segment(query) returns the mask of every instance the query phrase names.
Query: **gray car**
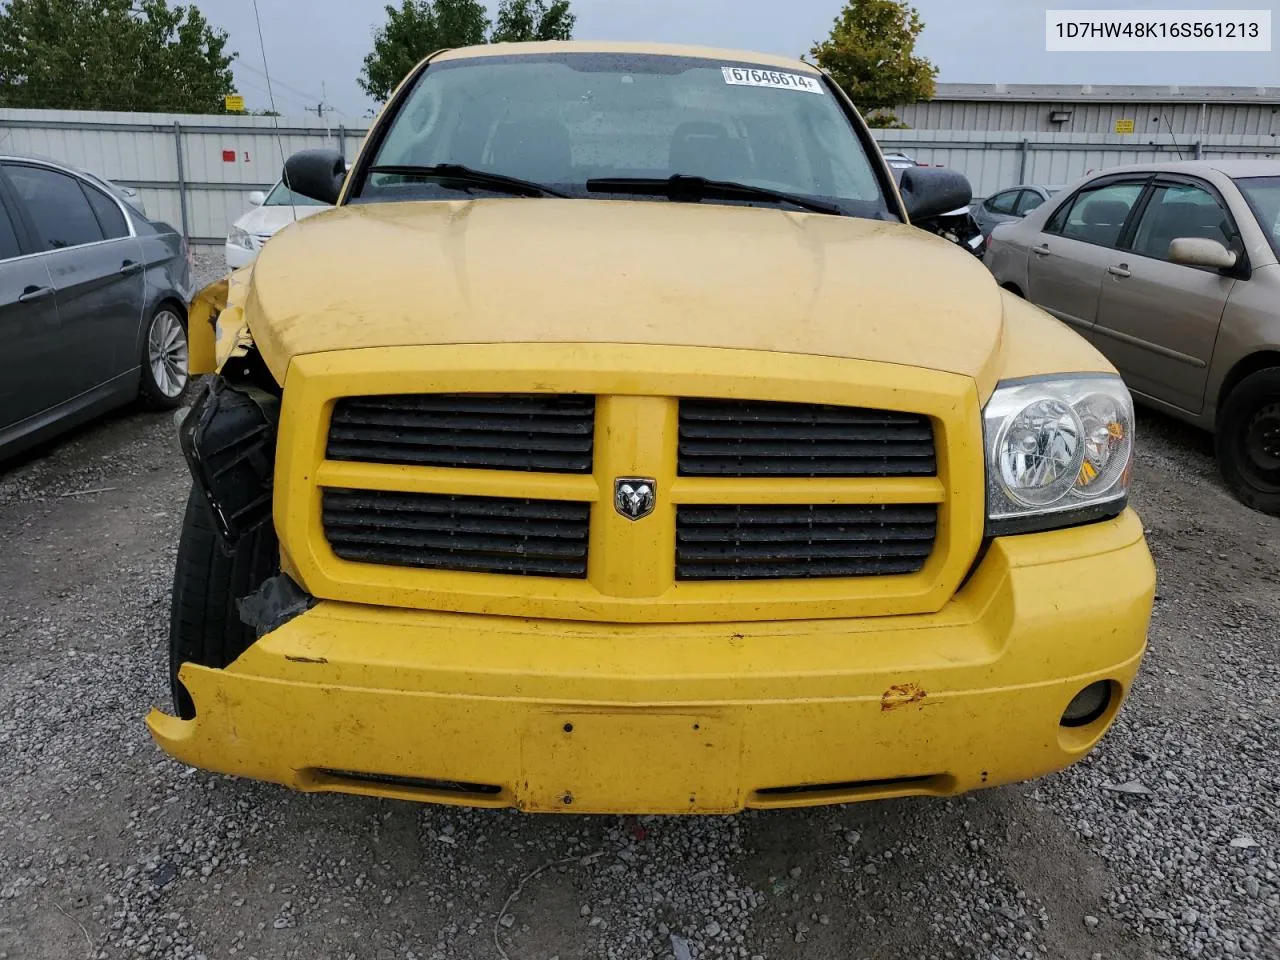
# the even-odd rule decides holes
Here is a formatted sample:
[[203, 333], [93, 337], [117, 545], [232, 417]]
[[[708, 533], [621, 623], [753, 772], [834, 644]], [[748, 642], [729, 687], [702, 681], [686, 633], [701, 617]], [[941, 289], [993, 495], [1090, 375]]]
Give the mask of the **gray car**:
[[1113, 362], [1138, 399], [1215, 434], [1218, 459], [1225, 478], [1242, 501], [1269, 514], [1280, 515], [1280, 161], [1225, 159], [1118, 167], [1087, 178], [1020, 221], [996, 228], [985, 261], [1000, 284], [1074, 327]]
[[973, 205], [973, 215], [981, 230], [984, 237], [988, 237], [998, 224], [1020, 219], [1039, 207], [1061, 191], [1062, 186], [1022, 185], [1001, 191]]
[[185, 239], [170, 226], [151, 220], [109, 181], [48, 159], [0, 156], [0, 397], [0, 457], [9, 456], [107, 410], [139, 399], [156, 408], [176, 407], [187, 385], [186, 305], [190, 295], [190, 267]]

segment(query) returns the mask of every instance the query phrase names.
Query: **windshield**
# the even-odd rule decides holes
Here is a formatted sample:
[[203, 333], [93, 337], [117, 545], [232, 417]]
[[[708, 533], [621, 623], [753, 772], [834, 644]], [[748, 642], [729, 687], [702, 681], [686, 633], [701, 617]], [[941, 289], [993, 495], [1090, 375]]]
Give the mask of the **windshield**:
[[1261, 177], [1236, 180], [1236, 183], [1248, 201], [1260, 225], [1278, 256], [1280, 256], [1280, 177]]
[[296, 193], [292, 193], [281, 181], [271, 191], [263, 202], [263, 206], [284, 206], [288, 205], [301, 206], [328, 206], [322, 202], [306, 197]]
[[[601, 196], [599, 189], [588, 193], [587, 181], [605, 178], [663, 178], [687, 174], [830, 201], [847, 214], [892, 219], [870, 160], [852, 124], [818, 73], [781, 71], [711, 60], [660, 55], [563, 54], [478, 57], [434, 63], [423, 73], [392, 119], [371, 166], [429, 166], [455, 164], [542, 184], [574, 197]], [[458, 197], [460, 192], [485, 188], [449, 180], [433, 182], [396, 173], [368, 173], [354, 192], [361, 201]], [[770, 203], [764, 199], [737, 197], [706, 202]], [[621, 189], [604, 196], [646, 199]]]

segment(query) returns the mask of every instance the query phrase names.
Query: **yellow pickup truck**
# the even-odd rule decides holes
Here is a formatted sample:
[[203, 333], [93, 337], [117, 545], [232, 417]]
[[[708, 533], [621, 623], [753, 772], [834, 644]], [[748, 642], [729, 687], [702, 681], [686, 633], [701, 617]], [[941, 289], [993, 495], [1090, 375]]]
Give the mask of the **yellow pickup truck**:
[[970, 185], [951, 170], [915, 168], [896, 183], [852, 103], [826, 75], [802, 61], [736, 51], [634, 44], [497, 45], [439, 53], [417, 67], [391, 99], [349, 171], [336, 151], [304, 151], [285, 163], [291, 189], [336, 207], [283, 230], [253, 265], [200, 294], [189, 317], [193, 372], [207, 374], [179, 428], [194, 480], [176, 566], [170, 651], [175, 714], [153, 711], [148, 721], [157, 743], [184, 763], [301, 788], [545, 812], [718, 813], [912, 795], [947, 795], [1044, 775], [1086, 755], [1113, 722], [1144, 654], [1155, 576], [1140, 522], [1127, 505], [1135, 430], [1131, 398], [1108, 361], [1062, 324], [999, 288], [975, 257], [909, 224], [967, 203]]

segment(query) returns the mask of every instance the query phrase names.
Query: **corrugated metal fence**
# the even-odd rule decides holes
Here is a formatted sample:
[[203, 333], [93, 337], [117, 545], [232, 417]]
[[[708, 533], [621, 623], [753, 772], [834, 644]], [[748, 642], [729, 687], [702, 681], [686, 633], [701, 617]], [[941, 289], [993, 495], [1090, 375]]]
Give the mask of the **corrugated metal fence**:
[[269, 189], [279, 178], [284, 157], [300, 149], [328, 145], [341, 149], [348, 158], [353, 157], [366, 130], [334, 124], [329, 127], [282, 117], [177, 115], [31, 110], [0, 110], [0, 155], [33, 155], [51, 158], [96, 173], [122, 185], [137, 188], [149, 215], [177, 226], [195, 243], [222, 243], [230, 224], [247, 209], [247, 192]]
[[[0, 155], [41, 155], [74, 165], [139, 190], [150, 215], [181, 227], [193, 242], [221, 243], [231, 223], [247, 209], [247, 192], [268, 188], [279, 179], [283, 158], [302, 148], [331, 145], [353, 158], [367, 130], [284, 118], [15, 110], [0, 110]], [[978, 198], [1018, 182], [1066, 183], [1091, 171], [1119, 164], [1178, 158], [1259, 157], [1280, 158], [1280, 143], [1271, 135], [1216, 134], [1195, 140], [1169, 135], [1120, 136], [1079, 133], [976, 132], [967, 130], [880, 130], [875, 133], [885, 151], [904, 151], [924, 163], [944, 165], [967, 174]]]

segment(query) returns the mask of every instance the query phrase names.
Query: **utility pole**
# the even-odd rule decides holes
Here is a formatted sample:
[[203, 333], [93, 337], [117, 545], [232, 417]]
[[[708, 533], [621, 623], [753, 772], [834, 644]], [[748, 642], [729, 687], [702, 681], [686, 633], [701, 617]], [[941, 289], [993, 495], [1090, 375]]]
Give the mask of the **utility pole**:
[[327, 138], [331, 133], [330, 129], [329, 116], [333, 111], [333, 107], [327, 102], [327, 88], [322, 81], [322, 95], [321, 102], [314, 109], [319, 119], [325, 124]]

